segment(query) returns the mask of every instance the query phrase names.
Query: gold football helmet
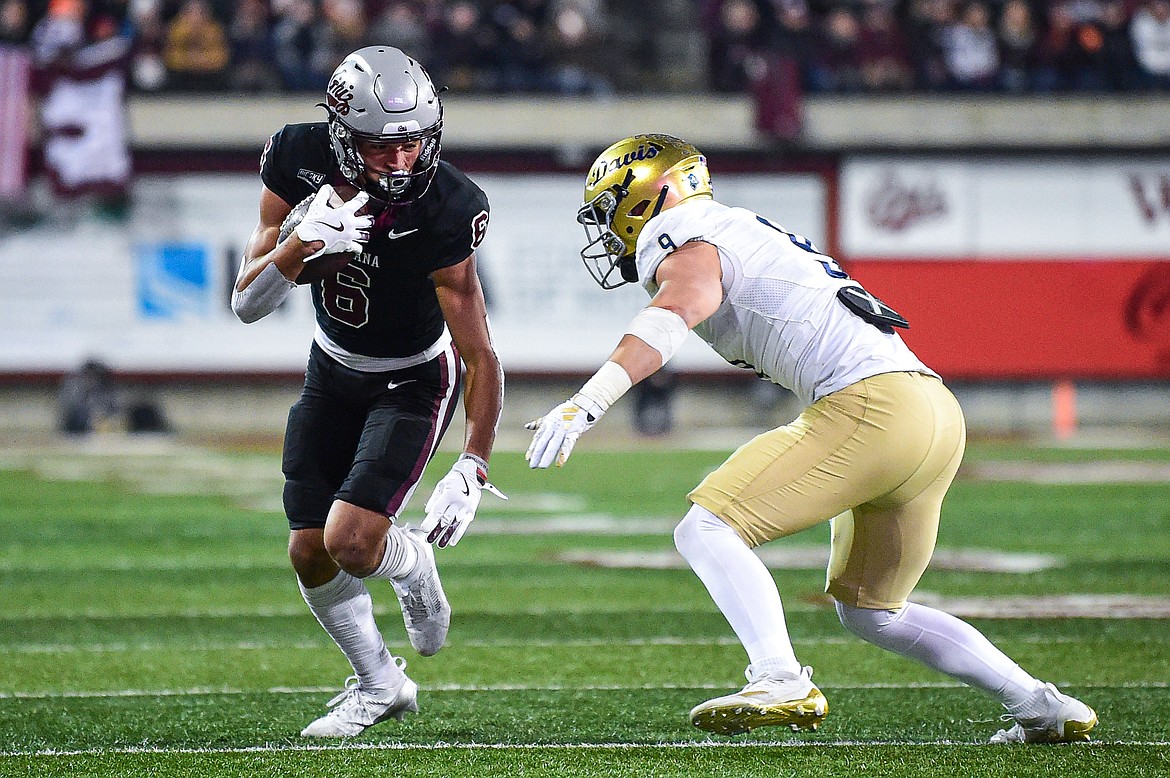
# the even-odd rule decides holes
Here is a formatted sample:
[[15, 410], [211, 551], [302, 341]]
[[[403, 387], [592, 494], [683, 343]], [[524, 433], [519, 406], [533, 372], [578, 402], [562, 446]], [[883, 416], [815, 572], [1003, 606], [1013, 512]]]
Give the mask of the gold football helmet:
[[603, 289], [612, 289], [638, 280], [634, 257], [637, 239], [644, 225], [663, 210], [691, 198], [712, 198], [712, 189], [706, 159], [694, 145], [665, 134], [644, 134], [630, 137], [613, 144], [596, 159], [587, 175], [583, 204], [578, 212], [577, 221], [584, 226], [588, 243], [580, 252], [587, 269]]

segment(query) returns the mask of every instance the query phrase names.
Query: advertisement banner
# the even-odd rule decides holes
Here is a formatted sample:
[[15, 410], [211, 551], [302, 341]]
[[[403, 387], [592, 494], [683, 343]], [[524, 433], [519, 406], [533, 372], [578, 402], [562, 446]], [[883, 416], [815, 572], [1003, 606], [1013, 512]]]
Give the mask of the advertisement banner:
[[920, 358], [947, 379], [1043, 379], [1056, 378], [1149, 379], [1170, 377], [1170, 262], [1132, 261], [887, 261], [851, 262], [844, 267], [871, 291], [911, 321], [903, 337]]
[[[38, 225], [0, 235], [0, 323], [6, 334], [0, 345], [0, 375], [68, 371], [88, 359], [99, 359], [118, 371], [153, 373], [290, 373], [303, 371], [315, 324], [308, 287], [293, 290], [279, 310], [252, 325], [243, 325], [230, 310], [229, 299], [243, 248], [256, 224], [260, 185], [254, 174], [203, 174], [175, 176], [145, 176], [133, 185], [133, 204], [125, 220], [113, 221], [75, 209], [52, 214]], [[649, 299], [635, 284], [608, 293], [592, 282], [578, 255], [587, 238], [575, 218], [582, 196], [582, 175], [473, 175], [493, 206], [487, 236], [477, 253], [496, 345], [506, 371], [541, 373], [592, 371], [610, 354], [632, 317]], [[826, 239], [827, 187], [819, 175], [733, 175], [720, 178], [719, 191], [726, 201], [755, 209], [822, 244]], [[683, 370], [733, 370], [693, 335], [677, 356], [674, 365]]]
[[969, 379], [1112, 378], [1121, 379], [1170, 378], [1170, 159], [1121, 160], [895, 160], [862, 158], [846, 162], [840, 176], [841, 263], [869, 289], [912, 321], [905, 339], [922, 359], [946, 377]]

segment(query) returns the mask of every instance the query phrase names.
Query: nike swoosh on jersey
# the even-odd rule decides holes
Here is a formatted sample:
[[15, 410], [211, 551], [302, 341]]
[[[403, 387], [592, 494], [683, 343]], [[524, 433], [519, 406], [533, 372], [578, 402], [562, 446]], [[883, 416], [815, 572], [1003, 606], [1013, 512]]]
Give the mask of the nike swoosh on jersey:
[[411, 234], [418, 231], [418, 227], [413, 229], [407, 230], [401, 232], [397, 232], [392, 230], [387, 233], [387, 238], [391, 240], [397, 239]]
[[417, 379], [410, 379], [400, 382], [394, 382], [392, 381], [387, 384], [387, 389], [392, 390], [396, 389], [406, 384], [414, 382]]

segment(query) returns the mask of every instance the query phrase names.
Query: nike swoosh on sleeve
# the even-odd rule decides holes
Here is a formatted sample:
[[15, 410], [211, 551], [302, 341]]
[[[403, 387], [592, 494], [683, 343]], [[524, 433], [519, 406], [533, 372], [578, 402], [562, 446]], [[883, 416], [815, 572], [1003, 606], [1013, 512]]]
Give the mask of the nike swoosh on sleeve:
[[418, 231], [418, 227], [413, 229], [407, 230], [400, 232], [396, 232], [392, 230], [387, 233], [387, 238], [391, 240], [397, 239], [411, 234]]

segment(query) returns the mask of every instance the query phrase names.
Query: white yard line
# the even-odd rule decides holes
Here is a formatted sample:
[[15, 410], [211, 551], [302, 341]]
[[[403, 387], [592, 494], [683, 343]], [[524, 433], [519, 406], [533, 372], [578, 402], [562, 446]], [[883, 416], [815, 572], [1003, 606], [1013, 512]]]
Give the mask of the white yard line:
[[[0, 615], [0, 623], [53, 619], [110, 619], [197, 618], [300, 617], [309, 615], [307, 608], [302, 603], [276, 607], [236, 607], [182, 608], [175, 610], [154, 608], [127, 613], [107, 609], [87, 608], [76, 610], [41, 610], [27, 609], [21, 612]], [[458, 613], [497, 616], [542, 616], [562, 614], [578, 615], [589, 614], [605, 616], [644, 612], [647, 608], [600, 603], [566, 603], [553, 606], [537, 605], [495, 608], [489, 607], [461, 608]], [[710, 603], [696, 601], [693, 606], [648, 606], [656, 614], [670, 614], [687, 615], [712, 612]], [[816, 605], [795, 602], [790, 605], [785, 603], [786, 610], [807, 612], [822, 609]], [[399, 615], [398, 607], [375, 605], [375, 616]]]
[[[1064, 565], [1066, 560], [1056, 555], [1025, 553], [1012, 553], [981, 549], [960, 549], [938, 548], [930, 561], [930, 569], [969, 572], [1032, 573]], [[682, 556], [673, 550], [657, 551], [586, 551], [564, 551], [556, 557], [562, 561], [588, 566], [621, 569], [690, 569]], [[830, 557], [828, 544], [801, 547], [782, 543], [755, 548], [756, 555], [771, 569], [800, 570], [824, 570]], [[548, 525], [559, 524], [569, 517], [548, 519]], [[510, 522], [518, 526], [522, 522]]]
[[[157, 642], [122, 643], [18, 643], [0, 646], [0, 656], [27, 654], [95, 654], [162, 651], [185, 652], [304, 650], [331, 649], [334, 645], [323, 636], [319, 641], [262, 641], [202, 642], [182, 645]], [[449, 648], [467, 649], [502, 648], [615, 648], [669, 646], [675, 647], [696, 646], [740, 646], [738, 639], [731, 636], [699, 637], [660, 636], [647, 638], [595, 638], [558, 640], [515, 638], [461, 640], [448, 643]], [[841, 637], [792, 638], [793, 644], [803, 646], [843, 645], [860, 645], [858, 638], [843, 634]], [[1026, 636], [1003, 641], [1027, 644], [1076, 644], [1085, 642], [1083, 638], [1075, 637]], [[386, 646], [391, 649], [404, 649], [410, 644], [404, 640], [386, 640]], [[1143, 642], [1160, 642], [1155, 639]]]
[[[972, 597], [952, 597], [920, 589], [914, 595], [914, 600], [963, 618], [1024, 619], [1038, 620], [1071, 618], [1126, 619], [1170, 619], [1170, 597], [1154, 595], [1124, 594], [1095, 594], [1023, 595]], [[185, 608], [174, 610], [152, 609], [128, 614], [94, 608], [75, 610], [27, 610], [23, 612], [0, 615], [0, 624], [47, 619], [74, 619], [245, 618], [300, 617], [307, 613], [303, 606], [292, 604], [280, 607], [235, 608], [231, 607]], [[583, 602], [579, 604], [541, 605], [511, 608], [462, 608], [459, 613], [468, 614], [506, 616], [545, 616], [561, 614], [617, 615], [641, 612], [641, 608]], [[692, 606], [653, 607], [655, 614], [689, 615], [709, 613], [710, 605], [696, 600]], [[829, 605], [792, 598], [784, 606], [791, 613], [824, 611]], [[397, 610], [378, 604], [374, 614], [383, 617], [395, 615]]]
[[[888, 740], [837, 740], [810, 739], [788, 741], [784, 743], [704, 741], [649, 743], [588, 743], [566, 744], [504, 743], [432, 743], [428, 744], [380, 743], [289, 744], [216, 748], [123, 747], [68, 750], [56, 749], [0, 751], [0, 758], [35, 756], [60, 757], [119, 755], [213, 755], [297, 752], [395, 751], [415, 751], [424, 752], [478, 750], [521, 751], [634, 751], [656, 749], [683, 750], [706, 749], [777, 748], [829, 748], [871, 746], [991, 746], [985, 743], [950, 740], [920, 741]], [[1079, 749], [1092, 749], [1104, 746], [1145, 746], [1162, 747], [1170, 745], [1170, 741], [1102, 741], [1074, 745]]]

